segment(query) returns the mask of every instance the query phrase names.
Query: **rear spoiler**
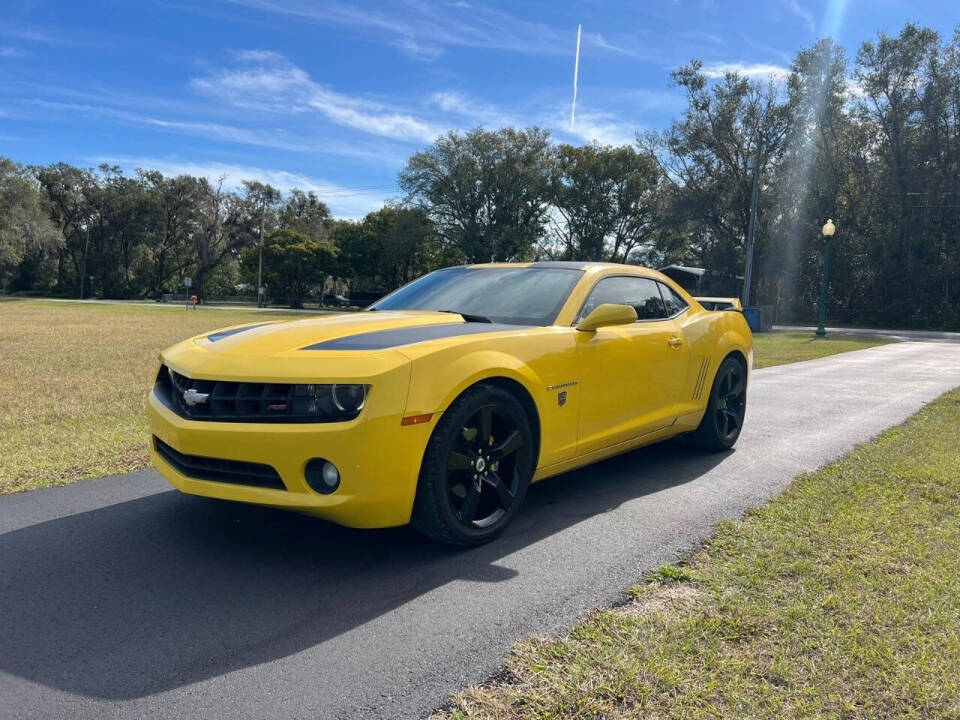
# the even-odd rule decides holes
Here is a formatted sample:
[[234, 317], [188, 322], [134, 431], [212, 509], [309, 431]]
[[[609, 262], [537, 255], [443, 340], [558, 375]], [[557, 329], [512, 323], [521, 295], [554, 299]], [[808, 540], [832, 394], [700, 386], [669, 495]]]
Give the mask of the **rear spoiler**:
[[735, 297], [694, 297], [705, 309], [714, 311], [731, 310], [742, 312], [743, 307], [740, 299]]

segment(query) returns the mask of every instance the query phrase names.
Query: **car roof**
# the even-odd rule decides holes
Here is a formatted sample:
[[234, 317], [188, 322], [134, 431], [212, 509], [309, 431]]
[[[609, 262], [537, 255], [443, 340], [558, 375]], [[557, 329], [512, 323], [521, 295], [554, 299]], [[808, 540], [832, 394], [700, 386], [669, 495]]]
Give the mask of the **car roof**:
[[470, 268], [517, 267], [536, 267], [583, 270], [614, 269], [649, 272], [653, 270], [645, 266], [593, 261], [536, 261], [534, 262], [503, 262], [474, 264], [465, 266]]

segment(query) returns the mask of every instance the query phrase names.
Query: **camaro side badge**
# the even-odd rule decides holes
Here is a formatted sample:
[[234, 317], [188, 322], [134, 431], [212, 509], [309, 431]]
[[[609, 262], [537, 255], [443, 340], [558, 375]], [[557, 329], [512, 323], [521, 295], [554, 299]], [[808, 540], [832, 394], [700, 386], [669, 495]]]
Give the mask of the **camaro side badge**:
[[560, 383], [548, 386], [547, 391], [559, 390], [557, 397], [558, 404], [561, 408], [567, 403], [567, 390], [560, 390], [560, 388], [565, 388], [574, 386], [578, 384], [578, 381], [570, 381], [568, 382]]
[[191, 387], [183, 392], [183, 399], [186, 404], [191, 407], [206, 403], [209, 397], [209, 393], [201, 393]]

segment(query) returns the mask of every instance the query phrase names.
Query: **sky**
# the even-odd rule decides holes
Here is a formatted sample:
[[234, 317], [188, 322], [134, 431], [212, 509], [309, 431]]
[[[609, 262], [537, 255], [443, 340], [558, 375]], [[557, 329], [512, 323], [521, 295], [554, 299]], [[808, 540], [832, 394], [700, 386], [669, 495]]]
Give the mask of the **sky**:
[[[637, 132], [664, 128], [684, 109], [683, 96], [670, 85], [670, 71], [697, 57], [710, 77], [735, 69], [760, 79], [785, 73], [796, 51], [824, 36], [835, 37], [853, 57], [859, 44], [882, 30], [895, 35], [907, 20], [930, 26], [949, 38], [960, 21], [958, 0], [768, 0], [759, 3], [700, 0], [482, 2], [478, 0], [155, 0], [4, 0], [0, 20], [0, 155], [28, 165], [62, 161], [89, 168], [106, 162], [130, 173], [139, 167], [206, 176], [236, 188], [242, 179], [260, 179], [281, 188], [315, 190], [338, 217], [358, 217], [400, 196], [395, 180], [407, 157], [450, 129], [536, 125], [549, 129], [556, 142], [631, 143]], [[576, 121], [570, 125], [577, 24], [583, 25]]]

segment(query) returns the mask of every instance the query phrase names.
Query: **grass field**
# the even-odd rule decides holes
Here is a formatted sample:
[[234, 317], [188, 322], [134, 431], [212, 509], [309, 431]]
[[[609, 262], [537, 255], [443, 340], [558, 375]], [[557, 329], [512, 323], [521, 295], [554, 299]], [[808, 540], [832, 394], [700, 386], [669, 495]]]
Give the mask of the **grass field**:
[[509, 657], [507, 679], [457, 695], [447, 718], [545, 718], [960, 718], [960, 455], [955, 436], [960, 423], [960, 392], [954, 390], [901, 426], [889, 431], [827, 468], [799, 479], [782, 496], [737, 522], [725, 523], [707, 546], [684, 565], [663, 567], [632, 590], [633, 600], [623, 607], [594, 613], [561, 639], [537, 638], [520, 643]]
[[[283, 313], [210, 309], [187, 311], [178, 306], [85, 304], [29, 300], [0, 302], [0, 494], [140, 469], [147, 465], [144, 397], [152, 382], [158, 352], [176, 341], [214, 328], [256, 320], [284, 318]], [[861, 341], [842, 338], [811, 341], [809, 336], [787, 333], [756, 337], [755, 363], [757, 367], [816, 357], [877, 344], [874, 340]]]
[[892, 342], [892, 340], [880, 338], [840, 335], [835, 335], [824, 338], [815, 338], [812, 333], [784, 332], [774, 332], [754, 335], [755, 347], [754, 368], [759, 368], [819, 358], [843, 352], [862, 349]]
[[[176, 341], [218, 327], [265, 319], [257, 311], [207, 310], [186, 311], [182, 306], [90, 305], [36, 301], [8, 301], [0, 303], [0, 492], [4, 493], [141, 469], [147, 465], [146, 443], [145, 396], [153, 381], [159, 352]], [[281, 319], [285, 315], [271, 312], [267, 317]]]

